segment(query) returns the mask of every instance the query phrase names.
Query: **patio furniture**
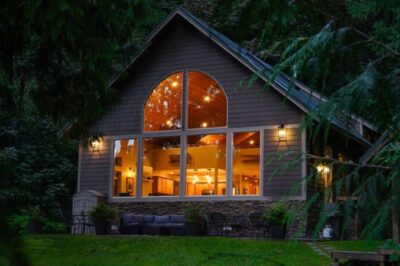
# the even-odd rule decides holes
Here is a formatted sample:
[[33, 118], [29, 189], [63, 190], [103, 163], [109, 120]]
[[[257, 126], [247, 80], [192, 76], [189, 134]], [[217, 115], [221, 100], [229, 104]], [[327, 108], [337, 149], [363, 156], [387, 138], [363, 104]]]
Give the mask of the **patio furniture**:
[[238, 236], [243, 236], [244, 229], [246, 228], [247, 217], [243, 214], [241, 214], [233, 217], [232, 222], [230, 225], [232, 227], [232, 231], [235, 235], [238, 234]]
[[217, 235], [222, 235], [224, 234], [224, 230], [227, 225], [226, 222], [226, 216], [220, 213], [216, 212], [213, 212], [208, 215], [209, 219], [209, 227], [215, 229]]
[[136, 215], [128, 213], [129, 214], [124, 214], [121, 216], [120, 223], [120, 233], [123, 234], [135, 235], [139, 235], [143, 233], [142, 226], [143, 228], [143, 222], [144, 218], [143, 215]]
[[185, 220], [183, 215], [138, 215], [126, 213], [121, 216], [121, 221], [120, 230], [121, 234], [133, 234], [156, 235], [186, 235], [186, 227]]
[[269, 226], [265, 222], [263, 219], [262, 214], [257, 212], [256, 212], [249, 214], [249, 219], [251, 223], [251, 229], [256, 232], [256, 235], [259, 236], [265, 237], [266, 229], [268, 229]]

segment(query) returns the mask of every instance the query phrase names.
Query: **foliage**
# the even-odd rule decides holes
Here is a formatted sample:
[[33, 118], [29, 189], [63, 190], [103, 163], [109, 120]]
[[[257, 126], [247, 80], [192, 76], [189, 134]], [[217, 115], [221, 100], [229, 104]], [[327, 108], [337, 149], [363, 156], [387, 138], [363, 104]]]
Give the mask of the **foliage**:
[[45, 233], [56, 234], [61, 234], [66, 233], [66, 227], [64, 223], [52, 221], [45, 221], [43, 229]]
[[202, 206], [203, 205], [190, 203], [186, 205], [184, 210], [185, 222], [190, 223], [201, 224], [203, 219], [201, 215]]
[[14, 214], [9, 217], [8, 216], [8, 221], [11, 231], [18, 235], [23, 235], [27, 234], [27, 229], [30, 221], [30, 217], [28, 215], [24, 214]]
[[29, 221], [36, 222], [42, 222], [44, 221], [44, 217], [42, 211], [41, 211], [39, 206], [28, 206], [26, 209], [22, 210], [22, 214], [28, 217], [29, 217]]
[[91, 217], [96, 221], [103, 222], [110, 222], [114, 220], [118, 215], [117, 210], [113, 207], [101, 202], [97, 206], [93, 208], [90, 212]]
[[285, 225], [286, 223], [286, 216], [288, 212], [288, 208], [286, 204], [283, 202], [273, 202], [268, 208], [264, 216], [265, 221], [271, 224], [280, 225]]

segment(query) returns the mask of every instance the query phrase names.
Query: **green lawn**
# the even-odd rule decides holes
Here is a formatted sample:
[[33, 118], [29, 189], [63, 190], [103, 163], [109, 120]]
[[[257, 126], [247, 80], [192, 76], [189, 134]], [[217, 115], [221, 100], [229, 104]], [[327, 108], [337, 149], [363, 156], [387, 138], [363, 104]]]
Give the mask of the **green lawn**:
[[[328, 265], [330, 260], [313, 252], [306, 244], [283, 241], [255, 240], [246, 240], [235, 238], [209, 237], [141, 237], [137, 236], [115, 237], [53, 235], [45, 236], [30, 236], [25, 238], [25, 249], [34, 266], [35, 265], [115, 265], [119, 266], [126, 265], [247, 265]], [[0, 257], [0, 266], [4, 264], [4, 256], [2, 264]]]
[[[128, 265], [229, 265], [330, 265], [330, 259], [317, 254], [304, 243], [300, 242], [261, 240], [251, 240], [235, 238], [213, 237], [157, 237], [135, 236], [103, 236], [40, 235], [24, 237], [24, 249], [34, 265], [115, 265], [119, 266]], [[375, 241], [331, 241], [323, 244], [338, 250], [371, 251], [375, 250], [383, 242]], [[4, 254], [0, 258], [0, 265], [6, 265]]]

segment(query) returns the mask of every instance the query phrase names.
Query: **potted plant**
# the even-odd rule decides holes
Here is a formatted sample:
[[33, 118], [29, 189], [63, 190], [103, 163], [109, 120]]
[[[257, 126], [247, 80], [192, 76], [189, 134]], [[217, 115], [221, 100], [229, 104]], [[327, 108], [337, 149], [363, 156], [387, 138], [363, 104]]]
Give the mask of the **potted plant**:
[[270, 225], [271, 235], [272, 239], [284, 239], [286, 235], [287, 223], [286, 219], [287, 213], [287, 207], [285, 203], [281, 202], [275, 202], [268, 208], [264, 217], [265, 221]]
[[117, 210], [114, 208], [104, 203], [99, 203], [97, 206], [90, 211], [90, 216], [92, 217], [95, 227], [96, 236], [97, 235], [104, 235], [108, 234], [109, 230], [109, 226], [112, 221], [117, 218]]
[[189, 203], [185, 208], [184, 211], [186, 230], [186, 235], [191, 236], [196, 236], [203, 235], [204, 233], [204, 220], [200, 213], [201, 213], [201, 206], [202, 205]]
[[27, 229], [28, 233], [35, 234], [39, 234], [43, 232], [44, 216], [42, 212], [41, 211], [39, 206], [30, 206], [23, 210], [23, 214], [27, 216], [28, 218], [28, 225]]

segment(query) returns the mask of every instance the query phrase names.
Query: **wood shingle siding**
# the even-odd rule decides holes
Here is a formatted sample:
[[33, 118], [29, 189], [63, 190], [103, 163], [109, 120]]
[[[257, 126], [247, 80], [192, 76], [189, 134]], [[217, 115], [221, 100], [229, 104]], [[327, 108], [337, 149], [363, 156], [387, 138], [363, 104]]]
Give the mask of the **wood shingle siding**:
[[[285, 124], [300, 124], [303, 112], [288, 101], [284, 101], [284, 97], [273, 89], [262, 90], [263, 85], [262, 81], [257, 81], [249, 87], [239, 85], [242, 80], [251, 76], [252, 72], [233, 57], [181, 18], [177, 16], [156, 38], [147, 50], [127, 72], [125, 81], [118, 84], [118, 89], [120, 93], [120, 102], [113, 107], [107, 114], [91, 125], [92, 131], [101, 133], [105, 136], [116, 136], [138, 134], [142, 133], [143, 115], [143, 107], [147, 97], [157, 83], [172, 73], [186, 69], [191, 69], [201, 71], [211, 76], [220, 83], [228, 98], [228, 128], [263, 126]], [[89, 151], [82, 151], [80, 177], [80, 190], [89, 189], [95, 189], [108, 195], [110, 180], [110, 165], [112, 153], [111, 148], [111, 141], [108, 140], [96, 159]], [[279, 178], [273, 179], [269, 184], [267, 180], [273, 165], [264, 167], [264, 196], [277, 196], [289, 190], [291, 184], [301, 176], [301, 166], [284, 173]], [[276, 130], [265, 130], [264, 149], [265, 154], [276, 150], [277, 138], [272, 134], [276, 134]], [[301, 138], [290, 135], [286, 147], [301, 151]]]

